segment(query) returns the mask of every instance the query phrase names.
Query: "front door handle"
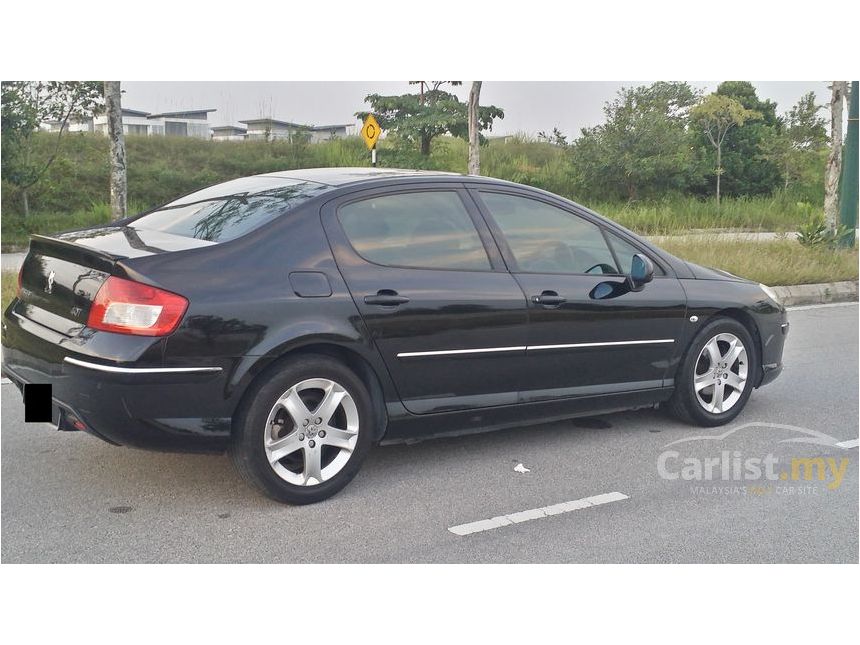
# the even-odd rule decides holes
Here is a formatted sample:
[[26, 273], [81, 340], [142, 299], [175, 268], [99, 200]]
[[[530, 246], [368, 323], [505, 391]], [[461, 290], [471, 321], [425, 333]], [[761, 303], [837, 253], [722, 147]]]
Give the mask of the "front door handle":
[[554, 291], [546, 290], [539, 295], [532, 296], [532, 301], [537, 304], [547, 307], [557, 307], [566, 302], [566, 298], [565, 298]]
[[390, 306], [398, 306], [409, 302], [409, 297], [401, 296], [395, 291], [386, 289], [384, 290], [380, 290], [374, 295], [368, 295], [364, 297], [364, 302], [369, 305]]

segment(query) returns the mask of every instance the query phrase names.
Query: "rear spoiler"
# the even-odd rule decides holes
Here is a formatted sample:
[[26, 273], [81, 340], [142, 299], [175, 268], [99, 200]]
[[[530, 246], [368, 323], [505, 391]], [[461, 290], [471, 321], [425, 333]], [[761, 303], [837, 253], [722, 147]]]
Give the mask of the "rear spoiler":
[[85, 246], [81, 244], [39, 234], [30, 234], [30, 253], [41, 254], [59, 258], [108, 273], [114, 273], [118, 261], [123, 259], [127, 256], [116, 255], [100, 250]]

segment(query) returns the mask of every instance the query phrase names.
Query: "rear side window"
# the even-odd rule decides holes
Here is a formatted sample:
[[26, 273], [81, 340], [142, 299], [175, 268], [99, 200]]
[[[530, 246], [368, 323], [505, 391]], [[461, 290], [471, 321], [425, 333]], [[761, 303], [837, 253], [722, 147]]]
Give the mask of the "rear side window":
[[[215, 242], [224, 242], [244, 235], [327, 190], [329, 186], [312, 182], [267, 178], [250, 178], [221, 185], [205, 189], [182, 198], [134, 220], [130, 225], [143, 230], [152, 230]], [[224, 194], [224, 190], [236, 191], [246, 187], [249, 192], [232, 192]], [[242, 184], [252, 179], [254, 183]]]
[[349, 241], [358, 254], [370, 262], [391, 266], [438, 269], [490, 270], [490, 262], [476, 229], [458, 194], [451, 191], [439, 191], [384, 195], [344, 205], [338, 210], [338, 218]]
[[508, 194], [482, 192], [481, 197], [504, 235], [521, 271], [533, 273], [592, 274], [618, 274], [616, 263], [598, 226], [567, 211], [537, 200]]

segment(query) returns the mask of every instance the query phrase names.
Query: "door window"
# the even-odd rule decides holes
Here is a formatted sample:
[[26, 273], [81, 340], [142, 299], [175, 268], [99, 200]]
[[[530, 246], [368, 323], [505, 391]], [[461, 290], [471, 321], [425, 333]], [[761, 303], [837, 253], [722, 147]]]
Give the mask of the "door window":
[[534, 273], [589, 274], [618, 274], [618, 268], [599, 227], [594, 224], [567, 211], [537, 200], [508, 194], [481, 192], [481, 198], [491, 213], [505, 237], [521, 272]]
[[338, 210], [338, 218], [349, 241], [358, 254], [370, 262], [391, 266], [438, 269], [491, 270], [489, 259], [476, 229], [458, 194], [452, 191], [423, 192], [383, 195], [345, 205]]
[[[646, 255], [645, 253], [609, 231], [605, 231], [620, 266], [621, 273], [626, 275], [630, 273], [633, 255], [637, 254]], [[654, 275], [665, 275], [665, 272], [652, 260], [654, 267]]]

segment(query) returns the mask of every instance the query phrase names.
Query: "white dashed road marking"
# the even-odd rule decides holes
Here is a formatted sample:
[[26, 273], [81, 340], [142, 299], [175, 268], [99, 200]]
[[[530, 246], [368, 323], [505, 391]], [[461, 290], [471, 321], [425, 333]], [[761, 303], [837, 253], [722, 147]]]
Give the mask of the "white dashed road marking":
[[837, 443], [836, 446], [847, 449], [858, 447], [858, 443], [860, 440], [856, 439], [852, 439], [854, 440], [850, 440]]
[[532, 509], [455, 526], [448, 529], [452, 533], [462, 536], [498, 528], [505, 526], [556, 515], [621, 500], [628, 499], [628, 495], [618, 492], [612, 492], [538, 508]]

